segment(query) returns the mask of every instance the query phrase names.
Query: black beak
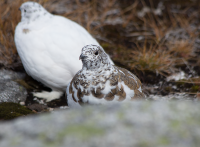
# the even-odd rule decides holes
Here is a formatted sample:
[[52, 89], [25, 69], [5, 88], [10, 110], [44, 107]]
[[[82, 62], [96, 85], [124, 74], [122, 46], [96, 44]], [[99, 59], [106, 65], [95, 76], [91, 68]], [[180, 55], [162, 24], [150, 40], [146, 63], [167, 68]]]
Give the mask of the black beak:
[[79, 58], [80, 61], [80, 59], [83, 60], [88, 57], [86, 55], [85, 57], [82, 53]]
[[22, 11], [21, 10], [20, 7], [18, 10]]

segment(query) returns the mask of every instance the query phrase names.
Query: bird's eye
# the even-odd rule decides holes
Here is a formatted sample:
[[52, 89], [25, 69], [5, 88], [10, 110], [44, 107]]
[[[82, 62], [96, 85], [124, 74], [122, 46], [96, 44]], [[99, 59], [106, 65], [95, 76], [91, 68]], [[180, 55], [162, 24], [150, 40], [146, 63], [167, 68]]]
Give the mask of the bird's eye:
[[25, 8], [24, 11], [25, 12], [26, 12]]
[[95, 55], [98, 55], [98, 51], [97, 52], [96, 50]]

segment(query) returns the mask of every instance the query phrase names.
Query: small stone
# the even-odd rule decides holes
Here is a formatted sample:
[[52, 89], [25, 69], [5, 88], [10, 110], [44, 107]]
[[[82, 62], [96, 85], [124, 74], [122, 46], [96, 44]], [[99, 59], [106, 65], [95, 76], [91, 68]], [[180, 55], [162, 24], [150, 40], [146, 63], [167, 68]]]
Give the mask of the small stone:
[[24, 106], [25, 104], [25, 102], [19, 102], [21, 103], [19, 104]]
[[48, 108], [48, 111], [53, 111], [55, 109], [53, 108]]

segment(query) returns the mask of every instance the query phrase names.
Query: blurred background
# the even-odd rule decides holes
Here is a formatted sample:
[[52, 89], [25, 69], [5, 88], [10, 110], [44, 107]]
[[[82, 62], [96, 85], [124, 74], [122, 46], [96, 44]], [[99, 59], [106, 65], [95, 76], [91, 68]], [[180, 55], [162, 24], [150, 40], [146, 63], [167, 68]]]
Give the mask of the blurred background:
[[[33, 0], [41, 4], [50, 12], [56, 15], [61, 15], [70, 19], [78, 23], [88, 30], [98, 41], [110, 56], [117, 66], [126, 68], [138, 76], [143, 84], [143, 89], [150, 99], [158, 99], [155, 95], [164, 96], [179, 94], [187, 94], [187, 98], [194, 99], [198, 99], [200, 88], [200, 57], [199, 59], [200, 51], [200, 1], [196, 0], [110, 0], [104, 0], [100, 1], [94, 0]], [[15, 71], [25, 72], [15, 47], [14, 40], [14, 34], [15, 28], [21, 17], [18, 9], [25, 0], [0, 0], [0, 68]], [[37, 82], [29, 78], [20, 83], [29, 88], [29, 92], [36, 90], [42, 90], [40, 84], [34, 87], [32, 83]], [[175, 99], [178, 97], [170, 97], [170, 99]]]
[[[194, 103], [200, 99], [200, 22], [200, 0], [58, 0], [32, 0], [40, 3], [50, 12], [56, 15], [61, 15], [70, 19], [78, 23], [88, 30], [98, 41], [110, 56], [117, 66], [123, 67], [129, 70], [139, 77], [143, 84], [143, 90], [147, 96], [147, 100], [156, 100], [154, 101], [135, 101], [126, 105], [116, 105], [109, 107], [86, 107], [80, 110], [76, 109], [69, 111], [61, 111], [26, 118], [25, 116], [29, 114], [39, 114], [43, 112], [68, 108], [65, 97], [46, 103], [39, 99], [33, 98], [32, 91], [50, 90], [31, 78], [26, 74], [16, 50], [14, 39], [15, 28], [21, 18], [20, 13], [18, 9], [25, 0], [0, 0], [0, 129], [0, 146], [52, 146], [112, 146], [119, 147], [123, 146], [152, 147], [158, 146], [167, 147], [183, 147], [194, 146], [198, 147], [200, 143], [200, 122], [199, 103]], [[20, 116], [22, 117], [11, 122], [3, 121], [4, 120], [12, 119]], [[181, 100], [175, 103], [168, 100]], [[163, 99], [167, 101], [159, 103]], [[184, 102], [190, 100], [190, 102]]]

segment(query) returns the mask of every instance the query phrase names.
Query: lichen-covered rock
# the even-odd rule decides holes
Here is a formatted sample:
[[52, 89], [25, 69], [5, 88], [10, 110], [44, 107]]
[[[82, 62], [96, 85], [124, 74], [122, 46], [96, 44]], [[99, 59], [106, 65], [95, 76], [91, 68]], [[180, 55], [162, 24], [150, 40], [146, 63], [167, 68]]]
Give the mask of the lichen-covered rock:
[[27, 96], [27, 92], [25, 88], [21, 85], [16, 82], [16, 80], [24, 79], [25, 75], [24, 73], [15, 72], [8, 70], [1, 69], [0, 72], [0, 102], [13, 102], [17, 103], [21, 101], [25, 101]]
[[200, 105], [199, 103], [174, 101], [168, 102], [142, 101], [137, 101], [127, 104], [104, 106], [85, 107], [81, 109], [76, 109], [57, 111], [50, 113], [36, 116], [32, 116], [25, 118], [19, 118], [11, 122], [0, 123], [0, 147], [20, 147], [24, 146], [33, 147], [47, 147], [51, 146], [62, 147], [70, 146], [77, 147], [94, 147], [98, 146], [105, 147], [111, 147], [109, 146], [120, 147], [124, 146], [129, 147], [137, 146], [140, 147], [154, 147], [158, 146], [165, 147], [177, 147], [200, 146], [200, 115], [199, 111]]

